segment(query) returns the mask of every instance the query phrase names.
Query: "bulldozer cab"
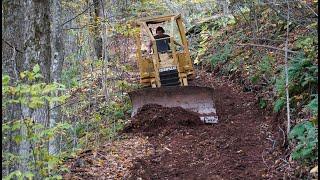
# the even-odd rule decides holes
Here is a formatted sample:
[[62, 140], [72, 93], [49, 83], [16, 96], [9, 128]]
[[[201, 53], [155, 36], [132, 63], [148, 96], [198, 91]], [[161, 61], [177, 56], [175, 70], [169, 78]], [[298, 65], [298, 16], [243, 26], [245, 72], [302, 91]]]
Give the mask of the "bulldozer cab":
[[140, 75], [140, 83], [145, 86], [150, 86], [154, 88], [164, 86], [188, 86], [188, 80], [192, 78], [194, 74], [193, 64], [190, 57], [188, 46], [188, 42], [186, 37], [182, 19], [180, 14], [172, 14], [170, 15], [159, 16], [137, 19], [136, 24], [140, 31], [136, 36], [137, 54], [137, 58]]

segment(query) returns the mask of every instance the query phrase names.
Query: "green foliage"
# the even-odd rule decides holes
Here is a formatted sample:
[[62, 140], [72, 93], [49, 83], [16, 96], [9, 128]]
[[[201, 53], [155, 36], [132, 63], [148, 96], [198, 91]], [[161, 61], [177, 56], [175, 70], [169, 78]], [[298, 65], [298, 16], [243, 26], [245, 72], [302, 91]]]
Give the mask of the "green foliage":
[[[33, 69], [33, 71], [25, 71], [20, 73], [21, 80], [17, 81], [12, 85], [8, 84], [10, 78], [7, 74], [2, 77], [2, 96], [5, 97], [3, 104], [4, 108], [8, 104], [17, 104], [25, 105], [33, 110], [42, 106], [47, 102], [52, 103], [59, 102], [63, 102], [69, 96], [64, 96], [54, 97], [50, 95], [57, 91], [61, 91], [65, 90], [64, 85], [57, 83], [46, 84], [41, 82], [37, 83], [37, 81], [41, 79], [42, 75], [39, 73], [40, 69], [37, 64]], [[12, 96], [16, 98], [9, 98], [7, 97]]]
[[68, 68], [63, 69], [62, 72], [61, 79], [62, 83], [66, 85], [67, 88], [79, 87], [79, 80], [78, 76], [77, 76], [80, 70], [80, 64], [76, 59], [76, 54], [72, 54], [67, 57], [66, 56], [65, 64], [67, 64]]
[[47, 177], [43, 180], [62, 180], [63, 179], [61, 175], [54, 175], [50, 177]]
[[303, 37], [299, 37], [295, 44], [295, 45], [298, 49], [302, 49], [306, 55], [309, 59], [316, 59], [317, 57], [317, 47], [318, 41], [316, 36], [301, 36]]
[[129, 24], [123, 25], [122, 23], [120, 24], [116, 24], [114, 27], [114, 31], [120, 34], [121, 34], [126, 37], [134, 37], [138, 32], [139, 34], [140, 30], [141, 29], [133, 27]]
[[[3, 143], [7, 143], [11, 138], [17, 145], [28, 142], [31, 147], [31, 152], [25, 157], [7, 152], [3, 151], [3, 165], [19, 164], [22, 159], [34, 159], [30, 161], [28, 166], [32, 173], [22, 173], [19, 171], [15, 171], [4, 178], [10, 179], [14, 178], [21, 179], [32, 179], [33, 176], [47, 176], [52, 175], [57, 164], [61, 162], [58, 156], [49, 154], [47, 147], [49, 141], [58, 135], [63, 135], [70, 126], [68, 123], [58, 123], [51, 127], [45, 127], [44, 123], [36, 122], [30, 117], [25, 117], [22, 119], [15, 119], [2, 124]], [[2, 107], [5, 109], [9, 105], [13, 105], [15, 104], [22, 105], [32, 110], [44, 107], [46, 104], [55, 103], [63, 103], [69, 96], [56, 96], [58, 91], [64, 91], [65, 89], [64, 85], [57, 83], [52, 83], [48, 84], [41, 82], [42, 76], [40, 73], [40, 65], [35, 65], [31, 71], [25, 71], [20, 73], [20, 80], [13, 82], [9, 85], [10, 77], [7, 75], [3, 75], [2, 80], [2, 90], [3, 102]], [[20, 130], [27, 132], [23, 135], [18, 133], [12, 135], [11, 132], [16, 132]]]
[[313, 115], [313, 116], [317, 117], [318, 115], [318, 94], [316, 94], [311, 96], [315, 97], [309, 102], [309, 103], [306, 107], [310, 110]]
[[314, 62], [303, 55], [302, 54], [298, 56], [294, 58], [293, 58], [288, 69], [289, 80], [294, 83], [292, 87], [291, 88], [292, 91], [298, 89], [299, 92], [299, 88], [303, 88], [307, 85], [313, 86], [313, 87], [317, 85], [317, 80], [318, 80], [317, 76], [318, 72], [318, 67], [312, 63]]
[[10, 80], [10, 76], [6, 75], [3, 75], [2, 78], [2, 84], [4, 85], [8, 85], [8, 84]]
[[267, 104], [267, 101], [264, 99], [260, 98], [259, 101], [259, 107], [262, 109], [266, 108]]
[[259, 83], [261, 79], [260, 77], [263, 76], [270, 82], [270, 80], [274, 72], [273, 71], [274, 58], [272, 56], [266, 55], [262, 58], [262, 59], [257, 66], [257, 69], [252, 71], [254, 73], [251, 77], [250, 75], [250, 80], [253, 84], [257, 84]]
[[[289, 64], [288, 70], [289, 90], [290, 97], [294, 97], [295, 95], [299, 95], [305, 91], [309, 91], [308, 94], [309, 97], [314, 93], [317, 91], [317, 84], [318, 78], [317, 76], [318, 72], [318, 68], [311, 60], [307, 58], [302, 54], [300, 54], [292, 59]], [[275, 88], [278, 98], [273, 109], [277, 112], [283, 108], [285, 95], [285, 71], [283, 70], [280, 76], [276, 79]]]
[[302, 161], [305, 160], [310, 160], [314, 161], [314, 160], [318, 159], [318, 128], [313, 125], [312, 122], [308, 121], [296, 125], [291, 131], [289, 135], [289, 139], [297, 142], [297, 145], [293, 151], [291, 155], [293, 159]]
[[104, 116], [104, 117], [109, 119], [109, 125], [111, 125], [105, 128], [107, 129], [101, 129], [101, 131], [106, 137], [110, 138], [114, 138], [117, 134], [117, 132], [123, 128], [124, 124], [124, 120], [126, 117], [127, 116], [131, 114], [131, 104], [129, 104], [130, 100], [126, 97], [122, 97], [124, 98], [120, 101], [122, 102], [116, 102], [114, 101], [107, 105], [107, 107], [101, 112]]
[[250, 77], [250, 81], [254, 84], [257, 84], [258, 83], [260, 79], [260, 75], [258, 74], [256, 74]]
[[231, 15], [229, 16], [219, 18], [216, 22], [215, 20], [215, 24], [218, 26], [216, 27], [226, 27], [228, 25], [232, 25], [236, 24], [236, 20], [235, 20], [234, 16]]
[[[58, 155], [52, 155], [48, 153], [47, 146], [48, 142], [55, 136], [59, 135], [63, 135], [70, 126], [68, 123], [58, 123], [51, 128], [46, 128], [41, 123], [37, 123], [30, 119], [26, 120], [15, 121], [10, 123], [4, 123], [2, 128], [3, 132], [2, 132], [5, 136], [11, 131], [22, 128], [25, 128], [27, 132], [27, 136], [23, 137], [20, 135], [15, 135], [13, 138], [18, 145], [23, 141], [29, 142], [32, 146], [32, 152], [27, 156], [34, 160], [29, 162], [29, 169], [35, 171], [39, 171], [41, 176], [48, 176], [50, 171], [54, 176], [54, 172], [57, 165], [61, 163], [61, 160]], [[3, 159], [2, 164], [5, 165], [16, 164], [20, 162], [22, 158], [28, 158], [26, 157], [20, 157], [20, 156], [5, 152], [3, 155]], [[11, 179], [11, 177], [15, 176], [23, 178], [24, 177], [30, 177], [30, 174], [21, 174], [17, 171], [10, 174], [5, 178]]]
[[232, 49], [231, 43], [230, 45], [229, 43], [225, 45], [222, 50], [219, 51], [211, 57], [211, 65], [213, 68], [220, 62], [226, 62], [231, 55]]
[[263, 57], [261, 62], [260, 62], [258, 66], [259, 66], [259, 73], [261, 74], [265, 74], [266, 76], [270, 76], [272, 72], [272, 65], [274, 61], [274, 58], [268, 55], [267, 55]]
[[274, 107], [274, 111], [277, 112], [278, 112], [284, 107], [285, 103], [285, 98], [280, 98], [276, 100]]
[[152, 0], [141, 0], [143, 1], [138, 1], [132, 4], [128, 7], [128, 11], [130, 11], [134, 17], [139, 17], [144, 13], [150, 16], [158, 14], [169, 13], [169, 9], [167, 7], [164, 2]]
[[26, 179], [28, 180], [32, 180], [34, 176], [34, 174], [30, 172], [24, 172], [24, 173], [18, 170], [12, 172], [7, 176], [2, 179], [5, 180], [10, 180], [15, 179], [22, 180]]

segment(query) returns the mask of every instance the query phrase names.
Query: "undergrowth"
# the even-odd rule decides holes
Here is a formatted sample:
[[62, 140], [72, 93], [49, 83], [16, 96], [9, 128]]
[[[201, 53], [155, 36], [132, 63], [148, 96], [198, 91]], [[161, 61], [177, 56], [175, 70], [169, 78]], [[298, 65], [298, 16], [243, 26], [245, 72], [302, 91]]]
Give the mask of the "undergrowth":
[[[210, 68], [217, 75], [227, 76], [232, 80], [238, 82], [244, 87], [243, 91], [251, 91], [257, 93], [258, 97], [258, 104], [260, 108], [268, 108], [277, 113], [284, 114], [286, 105], [284, 58], [284, 51], [279, 51], [266, 47], [252, 46], [246, 45], [246, 43], [257, 44], [266, 44], [280, 49], [284, 47], [286, 28], [286, 23], [267, 7], [261, 5], [261, 8], [256, 8], [258, 16], [255, 22], [250, 15], [250, 9], [235, 15], [236, 21], [234, 25], [216, 27], [214, 35], [198, 36], [203, 49], [207, 50], [198, 54], [196, 63], [204, 65], [209, 64]], [[301, 26], [296, 24], [290, 24], [289, 43], [289, 47], [296, 52], [289, 54], [288, 74], [291, 118], [293, 125], [290, 132], [289, 139], [293, 148], [291, 155], [292, 159], [304, 164], [314, 165], [318, 158], [318, 95], [318, 78], [317, 47], [318, 45], [317, 34], [311, 33], [316, 30], [314, 23], [310, 22], [311, 24], [305, 26]], [[258, 29], [253, 28], [253, 23], [257, 23]], [[285, 119], [281, 124], [285, 126]], [[210, 39], [209, 43], [206, 39]]]

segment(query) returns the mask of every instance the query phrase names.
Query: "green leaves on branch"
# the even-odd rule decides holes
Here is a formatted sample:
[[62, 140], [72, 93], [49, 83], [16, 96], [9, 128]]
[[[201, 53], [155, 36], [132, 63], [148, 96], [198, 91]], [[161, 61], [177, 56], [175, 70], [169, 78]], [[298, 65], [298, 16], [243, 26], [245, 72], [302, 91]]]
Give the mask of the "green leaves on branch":
[[289, 139], [295, 141], [297, 141], [297, 145], [295, 149], [293, 151], [291, 155], [294, 160], [308, 160], [306, 159], [316, 160], [318, 156], [318, 128], [314, 126], [312, 122], [308, 121], [299, 124], [294, 127], [291, 131], [289, 135]]
[[[30, 170], [34, 170], [35, 166], [40, 173], [43, 177], [47, 177], [50, 175], [55, 175], [54, 171], [57, 169], [56, 166], [61, 163], [60, 155], [53, 155], [48, 153], [47, 147], [48, 143], [54, 136], [61, 135], [65, 135], [66, 131], [70, 129], [71, 125], [67, 123], [58, 123], [51, 127], [47, 127], [30, 119], [26, 119], [22, 120], [19, 120], [2, 124], [3, 141], [8, 141], [9, 139], [7, 138], [9, 133], [23, 128], [27, 131], [27, 135], [24, 137], [20, 135], [13, 135], [12, 139], [19, 145], [23, 141], [29, 142], [32, 146], [32, 154], [27, 155], [32, 157], [35, 161], [30, 161], [29, 164]], [[3, 165], [16, 164], [21, 161], [21, 156], [6, 152], [3, 152]], [[32, 179], [31, 173], [22, 173], [17, 171], [10, 174], [5, 178], [10, 179], [14, 178], [21, 179], [29, 179], [29, 177]], [[58, 177], [57, 175], [53, 177]], [[51, 179], [56, 179], [52, 177]]]
[[302, 49], [308, 58], [312, 59], [316, 59], [317, 57], [317, 49], [318, 41], [316, 36], [301, 36], [303, 37], [299, 37], [295, 44], [295, 45], [298, 49]]
[[236, 20], [235, 20], [234, 16], [230, 15], [228, 16], [219, 18], [216, 22], [219, 27], [226, 27], [228, 25], [232, 25], [236, 24]]
[[310, 110], [313, 115], [313, 116], [318, 117], [318, 94], [316, 94], [311, 96], [315, 97], [309, 102], [309, 104], [305, 107], [309, 110]]
[[[6, 152], [3, 152], [3, 165], [17, 164], [21, 163], [21, 159], [32, 157], [34, 161], [30, 161], [28, 166], [30, 171], [39, 172], [42, 177], [46, 177], [54, 173], [54, 168], [60, 161], [58, 156], [49, 154], [48, 149], [48, 142], [55, 136], [60, 135], [64, 135], [65, 131], [71, 127], [69, 124], [63, 123], [58, 123], [52, 126], [47, 127], [41, 123], [36, 122], [30, 117], [25, 117], [22, 119], [13, 119], [10, 121], [2, 124], [2, 133], [4, 142], [13, 141], [18, 145], [24, 142], [30, 143], [33, 152], [28, 154], [24, 157]], [[59, 96], [59, 93], [65, 90], [65, 86], [58, 83], [45, 83], [41, 81], [42, 76], [40, 73], [40, 66], [37, 65], [33, 67], [32, 71], [24, 71], [19, 74], [20, 80], [13, 81], [8, 75], [3, 75], [2, 78], [2, 108], [6, 109], [8, 105], [18, 104], [29, 108], [32, 110], [41, 108], [50, 103], [63, 103], [69, 96]], [[3, 179], [33, 179], [33, 174], [29, 173], [23, 173], [19, 171], [14, 171]], [[18, 133], [11, 133], [20, 131], [21, 129], [27, 133], [23, 136]]]
[[24, 173], [18, 170], [17, 170], [13, 172], [12, 172], [7, 176], [2, 179], [5, 180], [13, 180], [11, 179], [23, 180], [27, 179], [28, 180], [32, 180], [34, 176], [35, 175], [30, 172], [24, 172]]
[[37, 64], [33, 69], [33, 71], [25, 71], [20, 73], [20, 78], [23, 80], [14, 82], [13, 85], [9, 85], [10, 78], [7, 74], [2, 77], [2, 94], [4, 102], [3, 103], [3, 107], [9, 104], [21, 104], [33, 109], [39, 108], [45, 105], [46, 102], [53, 103], [60, 103], [65, 101], [68, 96], [55, 96], [57, 92], [65, 90], [65, 86], [56, 82], [48, 84], [40, 82], [38, 83], [33, 81], [43, 77], [39, 74], [40, 68]]
[[278, 112], [284, 107], [285, 103], [285, 98], [281, 97], [282, 98], [277, 99], [274, 105], [274, 111], [277, 112]]
[[40, 67], [37, 63], [33, 68], [33, 73], [37, 74], [38, 73], [40, 72]]
[[10, 76], [6, 75], [3, 75], [2, 78], [2, 85], [8, 85], [8, 84], [10, 80]]
[[140, 31], [140, 29], [132, 26], [129, 24], [116, 24], [113, 28], [113, 30], [117, 33], [121, 34], [126, 37], [133, 37], [139, 33]]
[[[294, 105], [302, 99], [310, 99], [311, 95], [317, 92], [318, 70], [317, 65], [313, 63], [313, 61], [306, 57], [302, 54], [299, 54], [291, 60], [288, 68], [289, 92], [291, 103], [290, 104]], [[274, 105], [274, 111], [277, 112], [281, 110], [284, 106], [284, 100], [286, 96], [285, 93], [285, 71], [283, 70], [281, 74], [277, 79], [275, 85], [275, 90], [277, 94], [278, 98]], [[313, 109], [318, 105], [313, 103]], [[303, 105], [307, 104], [305, 101]]]
[[37, 63], [33, 68], [33, 70], [31, 71], [24, 71], [20, 73], [20, 76], [21, 80], [30, 81], [38, 80], [42, 78], [43, 78], [43, 77], [40, 72], [40, 67]]

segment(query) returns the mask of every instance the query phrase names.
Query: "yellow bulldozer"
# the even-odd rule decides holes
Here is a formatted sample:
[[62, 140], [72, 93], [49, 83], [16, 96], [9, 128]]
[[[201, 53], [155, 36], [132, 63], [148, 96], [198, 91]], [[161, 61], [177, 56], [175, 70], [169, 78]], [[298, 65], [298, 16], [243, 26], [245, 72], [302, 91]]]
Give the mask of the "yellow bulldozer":
[[191, 59], [182, 18], [180, 14], [169, 14], [171, 15], [155, 16], [156, 17], [143, 18], [136, 20], [135, 24], [139, 31], [136, 36], [136, 55], [137, 63], [139, 68], [140, 82], [144, 87], [138, 90], [128, 92], [133, 106], [132, 116], [136, 114], [139, 108], [146, 104], [158, 104], [167, 107], [181, 107], [199, 114], [201, 120], [207, 123], [216, 123], [218, 119], [213, 99], [213, 92], [211, 88], [194, 86], [188, 86], [188, 82], [194, 78], [195, 74], [193, 64]]

